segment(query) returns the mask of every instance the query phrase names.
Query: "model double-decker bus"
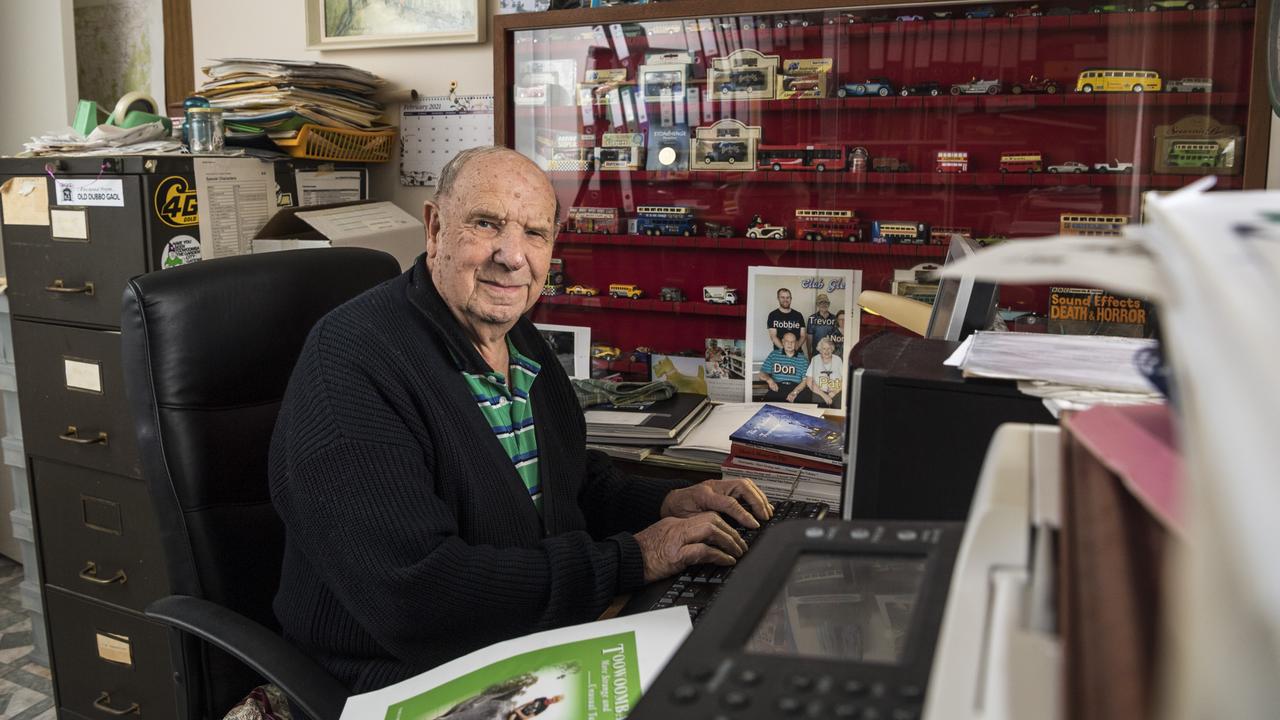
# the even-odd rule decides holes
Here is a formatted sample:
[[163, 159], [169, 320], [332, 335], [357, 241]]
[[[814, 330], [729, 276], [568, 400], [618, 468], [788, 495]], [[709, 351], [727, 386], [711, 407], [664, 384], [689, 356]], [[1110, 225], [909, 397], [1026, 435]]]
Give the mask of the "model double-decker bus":
[[848, 167], [846, 147], [836, 145], [781, 145], [777, 146], [759, 145], [756, 149], [757, 170], [793, 170], [800, 171], [811, 170], [819, 172], [830, 170], [842, 171]]
[[619, 213], [617, 208], [583, 207], [570, 207], [564, 225], [564, 231], [574, 233], [619, 234]]
[[935, 245], [944, 245], [949, 244], [953, 235], [958, 235], [967, 240], [973, 240], [972, 229], [963, 227], [931, 226], [929, 243]]
[[860, 224], [854, 212], [849, 210], [807, 209], [796, 209], [795, 214], [796, 220], [795, 237], [812, 241], [837, 240], [860, 241], [862, 236]]
[[1172, 167], [1217, 167], [1221, 165], [1224, 149], [1217, 141], [1176, 141], [1170, 144], [1167, 156], [1167, 164]]
[[1122, 236], [1122, 227], [1129, 222], [1129, 216], [1125, 215], [1095, 214], [1073, 214], [1065, 213], [1060, 215], [1060, 235], [1095, 236]]
[[1041, 172], [1043, 168], [1043, 158], [1041, 153], [1036, 151], [1003, 152], [1000, 157], [999, 171], [1003, 173], [1014, 172], [1023, 172], [1032, 173]]
[[875, 243], [910, 244], [927, 244], [930, 240], [930, 225], [926, 223], [887, 221], [873, 221], [871, 241]]
[[936, 172], [941, 173], [959, 173], [968, 172], [969, 166], [969, 157], [967, 151], [938, 151], [936, 157]]
[[697, 228], [692, 209], [687, 207], [679, 206], [637, 206], [636, 233], [646, 235], [680, 235], [688, 237], [696, 234]]

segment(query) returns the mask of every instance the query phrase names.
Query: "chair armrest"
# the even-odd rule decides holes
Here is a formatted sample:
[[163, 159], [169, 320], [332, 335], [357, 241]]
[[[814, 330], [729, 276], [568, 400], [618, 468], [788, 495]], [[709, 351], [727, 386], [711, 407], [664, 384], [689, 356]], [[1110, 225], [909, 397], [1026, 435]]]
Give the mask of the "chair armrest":
[[278, 635], [259, 624], [231, 610], [203, 599], [184, 595], [171, 595], [151, 602], [144, 611], [147, 617], [195, 636], [223, 650], [254, 670], [283, 691], [295, 708], [314, 720], [338, 720], [348, 696], [346, 688], [314, 661]]

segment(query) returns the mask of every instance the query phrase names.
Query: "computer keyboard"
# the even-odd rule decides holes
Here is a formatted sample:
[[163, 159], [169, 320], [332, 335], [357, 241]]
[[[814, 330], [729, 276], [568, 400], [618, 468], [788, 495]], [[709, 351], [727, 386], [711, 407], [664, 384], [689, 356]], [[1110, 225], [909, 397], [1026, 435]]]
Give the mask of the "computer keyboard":
[[[626, 614], [677, 606], [686, 606], [694, 623], [698, 622], [699, 617], [714, 600], [723, 585], [731, 575], [735, 566], [708, 565], [690, 566], [676, 576], [652, 583], [634, 595], [622, 610], [622, 614]], [[794, 500], [771, 500], [775, 511], [773, 517], [757, 529], [747, 529], [734, 522], [730, 523], [748, 545], [748, 553], [756, 539], [776, 523], [797, 519], [822, 519], [830, 507], [824, 503]]]

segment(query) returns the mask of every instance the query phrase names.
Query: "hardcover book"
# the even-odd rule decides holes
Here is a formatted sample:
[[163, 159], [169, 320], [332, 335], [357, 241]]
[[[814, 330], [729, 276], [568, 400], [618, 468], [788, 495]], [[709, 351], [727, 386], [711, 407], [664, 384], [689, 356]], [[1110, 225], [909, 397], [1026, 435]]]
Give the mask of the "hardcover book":
[[736, 443], [770, 449], [797, 456], [819, 458], [835, 463], [843, 463], [843, 427], [819, 417], [813, 417], [771, 405], [766, 405], [741, 427], [731, 435], [731, 440]]

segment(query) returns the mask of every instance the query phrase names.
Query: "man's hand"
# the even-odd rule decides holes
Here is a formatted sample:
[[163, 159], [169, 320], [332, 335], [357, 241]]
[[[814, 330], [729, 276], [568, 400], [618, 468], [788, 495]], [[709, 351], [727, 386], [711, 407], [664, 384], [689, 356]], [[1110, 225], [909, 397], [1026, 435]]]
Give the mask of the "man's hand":
[[778, 384], [771, 378], [767, 378], [766, 382], [771, 391], [777, 392], [779, 388]]
[[760, 522], [772, 517], [773, 509], [764, 494], [751, 480], [743, 478], [710, 479], [693, 486], [669, 492], [662, 503], [660, 513], [661, 517], [689, 517], [708, 510], [725, 514], [746, 528], [759, 528]]
[[635, 538], [640, 546], [644, 565], [644, 579], [646, 583], [671, 576], [691, 565], [710, 563], [725, 566], [734, 565], [747, 548], [746, 542], [715, 512], [703, 512], [689, 517], [665, 517], [636, 534]]
[[798, 396], [801, 390], [801, 386], [797, 386], [796, 388], [787, 395], [788, 402], [794, 402]]

